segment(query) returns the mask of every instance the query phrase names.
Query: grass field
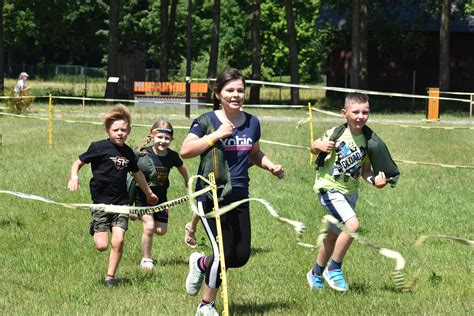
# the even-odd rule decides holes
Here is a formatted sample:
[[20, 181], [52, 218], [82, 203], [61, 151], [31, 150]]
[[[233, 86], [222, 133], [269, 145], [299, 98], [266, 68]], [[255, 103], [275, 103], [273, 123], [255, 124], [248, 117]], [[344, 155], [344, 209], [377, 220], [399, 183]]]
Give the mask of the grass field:
[[[252, 257], [244, 268], [228, 271], [230, 312], [237, 315], [261, 314], [276, 315], [392, 314], [467, 315], [473, 312], [473, 249], [451, 241], [435, 239], [428, 240], [418, 248], [413, 243], [422, 234], [442, 234], [474, 240], [473, 219], [473, 195], [474, 169], [449, 168], [399, 162], [402, 177], [396, 189], [377, 190], [363, 183], [357, 209], [363, 235], [378, 245], [400, 252], [407, 260], [406, 275], [410, 280], [420, 268], [420, 277], [411, 293], [401, 293], [395, 290], [392, 274], [394, 262], [355, 241], [343, 264], [351, 291], [341, 294], [326, 288], [320, 291], [309, 290], [305, 275], [314, 262], [315, 252], [297, 245], [293, 228], [275, 222], [260, 204], [252, 203]], [[74, 210], [0, 193], [0, 315], [44, 314], [135, 315], [192, 315], [200, 299], [185, 294], [184, 283], [188, 269], [188, 257], [193, 251], [184, 244], [184, 226], [191, 216], [186, 204], [171, 209], [168, 234], [154, 239], [153, 254], [158, 263], [155, 271], [145, 272], [138, 267], [141, 258], [140, 239], [142, 229], [140, 222], [131, 222], [126, 237], [125, 252], [117, 274], [122, 284], [114, 289], [99, 284], [107, 268], [108, 253], [98, 253], [86, 228], [91, 216], [87, 211]], [[71, 163], [94, 141], [105, 137], [103, 126], [55, 121], [53, 125], [53, 147], [48, 149], [48, 120], [0, 115], [0, 189], [28, 193], [67, 203], [90, 203], [88, 184], [91, 174], [89, 167], [84, 167], [79, 176], [82, 187], [78, 192], [68, 192], [67, 185]], [[309, 152], [303, 149], [272, 145], [262, 142], [261, 147], [273, 161], [284, 165], [287, 177], [280, 181], [258, 168], [251, 168], [251, 196], [267, 199], [282, 216], [303, 222], [308, 227], [302, 239], [308, 243], [315, 243], [321, 219], [325, 213], [319, 205], [313, 192], [314, 166], [309, 164]], [[387, 143], [395, 159], [451, 165], [474, 166], [474, 131], [467, 129], [425, 129], [382, 124], [388, 120], [423, 126], [423, 115], [372, 113], [369, 124]], [[309, 129], [307, 124], [297, 128], [297, 121], [308, 116], [304, 110], [248, 109], [262, 118], [262, 139], [309, 147]], [[127, 143], [133, 147], [143, 142], [152, 123], [161, 115], [177, 126], [189, 127], [191, 120], [184, 117], [182, 110], [132, 108], [134, 128]], [[61, 119], [101, 122], [102, 113], [111, 107], [54, 106], [54, 118]], [[323, 130], [340, 123], [340, 119], [314, 113], [315, 135], [320, 135]], [[171, 174], [170, 199], [185, 195], [180, 175], [175, 169]], [[473, 125], [466, 119], [444, 116], [440, 126], [464, 127]], [[208, 242], [199, 226], [197, 233], [199, 244], [197, 251], [211, 252]], [[35, 104], [28, 115], [47, 117], [47, 105]], [[177, 128], [172, 148], [178, 150], [187, 130]], [[196, 173], [198, 159], [185, 160], [191, 175]], [[216, 305], [222, 309], [220, 296]]]

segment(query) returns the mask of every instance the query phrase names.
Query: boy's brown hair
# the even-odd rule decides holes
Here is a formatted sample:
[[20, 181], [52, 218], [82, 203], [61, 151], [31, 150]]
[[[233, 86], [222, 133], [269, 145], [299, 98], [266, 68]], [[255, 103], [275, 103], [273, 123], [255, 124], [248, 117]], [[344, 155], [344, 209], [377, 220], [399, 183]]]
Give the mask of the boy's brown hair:
[[106, 129], [109, 129], [114, 122], [119, 120], [123, 120], [127, 122], [130, 129], [131, 125], [131, 117], [127, 107], [122, 104], [118, 104], [110, 110], [105, 113], [103, 119]]
[[345, 98], [345, 103], [344, 108], [347, 108], [350, 104], [355, 103], [357, 104], [366, 103], [370, 100], [369, 99], [368, 95], [361, 93], [355, 92], [351, 92], [353, 93], [348, 93]]

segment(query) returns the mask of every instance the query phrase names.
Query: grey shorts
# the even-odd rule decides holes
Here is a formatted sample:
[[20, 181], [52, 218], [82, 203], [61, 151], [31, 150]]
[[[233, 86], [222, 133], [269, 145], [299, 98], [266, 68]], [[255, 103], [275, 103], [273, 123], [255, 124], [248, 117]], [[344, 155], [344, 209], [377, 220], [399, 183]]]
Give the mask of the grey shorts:
[[128, 221], [129, 219], [128, 214], [124, 214], [108, 213], [101, 211], [93, 210], [92, 212], [93, 222], [93, 226], [94, 232], [102, 232], [111, 231], [111, 227], [118, 227], [122, 228], [127, 231], [128, 227]]
[[[351, 218], [356, 216], [355, 210], [356, 204], [358, 197], [358, 192], [350, 195], [345, 195], [334, 189], [328, 191], [322, 190], [319, 191], [319, 197], [321, 205], [325, 208], [328, 214], [336, 218], [340, 223], [344, 223]], [[335, 232], [341, 232], [335, 225], [330, 225], [331, 230]]]

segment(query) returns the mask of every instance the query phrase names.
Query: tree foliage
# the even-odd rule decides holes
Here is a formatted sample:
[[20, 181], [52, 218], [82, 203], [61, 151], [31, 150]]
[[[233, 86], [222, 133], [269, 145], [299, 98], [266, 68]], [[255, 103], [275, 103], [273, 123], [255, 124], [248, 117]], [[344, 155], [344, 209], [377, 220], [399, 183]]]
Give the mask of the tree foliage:
[[[94, 66], [105, 66], [107, 62], [108, 18], [109, 3], [105, 0], [44, 0], [40, 1], [14, 0], [4, 0], [4, 41], [6, 63], [21, 64], [74, 64]], [[306, 0], [302, 1], [292, 1], [297, 39], [299, 69], [302, 82], [317, 82], [331, 50], [334, 46], [350, 48], [350, 20], [351, 0]], [[427, 40], [423, 33], [408, 30], [401, 32], [399, 21], [395, 16], [408, 15], [416, 10], [419, 24], [423, 24], [423, 19], [440, 16], [441, 0], [426, 0], [422, 1], [408, 0], [398, 2], [375, 0], [369, 2], [370, 29], [368, 41], [370, 47], [377, 47], [377, 54], [382, 58], [398, 57], [405, 63], [414, 63], [423, 50]], [[145, 52], [147, 68], [158, 68], [162, 60], [160, 50], [160, 0], [128, 0], [120, 2], [119, 47], [120, 52]], [[227, 0], [221, 2], [218, 71], [230, 66], [240, 68], [246, 76], [251, 74], [251, 0]], [[284, 0], [261, 0], [261, 10], [260, 23], [261, 27], [262, 79], [270, 79], [276, 76], [290, 74], [290, 65]], [[193, 0], [192, 45], [193, 77], [206, 77], [210, 53], [214, 0]], [[169, 69], [184, 69], [186, 51], [187, 1], [168, 0], [177, 4], [174, 30], [169, 40]], [[344, 28], [335, 23], [317, 23], [323, 7], [337, 10], [346, 23]], [[454, 17], [474, 13], [474, 6], [470, 0], [452, 0], [458, 10], [453, 11]], [[387, 18], [387, 6], [391, 9]]]

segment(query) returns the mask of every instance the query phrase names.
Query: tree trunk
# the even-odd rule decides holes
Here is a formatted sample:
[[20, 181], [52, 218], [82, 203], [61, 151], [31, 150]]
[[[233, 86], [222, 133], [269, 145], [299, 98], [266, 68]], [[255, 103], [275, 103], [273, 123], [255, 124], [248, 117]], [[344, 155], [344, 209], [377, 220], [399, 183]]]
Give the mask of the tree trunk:
[[358, 89], [368, 89], [368, 76], [367, 57], [368, 47], [367, 43], [368, 21], [368, 0], [353, 0], [352, 5], [352, 29], [351, 40], [352, 52], [351, 75], [351, 88]]
[[[171, 5], [169, 20], [168, 29], [168, 38], [170, 39], [174, 38], [174, 35], [176, 27], [176, 14], [177, 10], [178, 0], [172, 0]], [[169, 57], [170, 55], [170, 45], [168, 45], [168, 50], [169, 48], [168, 55]]]
[[[252, 71], [251, 78], [254, 80], [262, 80], [261, 71], [261, 56], [260, 19], [261, 12], [260, 9], [260, 0], [252, 0], [252, 14], [251, 27], [252, 49], [251, 61], [252, 65]], [[249, 101], [250, 104], [260, 104], [260, 84], [252, 84], [250, 88], [250, 92]]]
[[[118, 28], [119, 22], [119, 0], [110, 0], [109, 19], [109, 30], [108, 51], [107, 78], [112, 77], [119, 77], [118, 72], [118, 59], [119, 37], [119, 32]], [[110, 98], [114, 99], [117, 95], [117, 83], [110, 82], [107, 80], [106, 90], [105, 94], [105, 98]]]
[[220, 33], [220, 0], [214, 0], [212, 18], [213, 16], [213, 21], [211, 33], [211, 42], [210, 55], [208, 67], [207, 78], [214, 78], [217, 76], [218, 60], [219, 47]]
[[160, 71], [160, 75], [159, 77], [161, 82], [165, 82], [168, 81], [169, 50], [168, 23], [168, 14], [169, 0], [160, 0], [160, 68], [159, 66]]
[[360, 57], [359, 64], [359, 89], [368, 89], [368, 65], [367, 61], [368, 57], [368, 41], [367, 37], [368, 33], [368, 0], [360, 0], [360, 30], [359, 28], [360, 36], [360, 54], [359, 59]]
[[359, 64], [361, 51], [360, 53], [360, 49], [360, 0], [352, 0], [352, 22], [351, 45], [352, 54], [351, 73], [350, 84], [351, 88], [357, 89], [359, 86], [359, 72], [360, 66]]
[[450, 56], [450, 52], [449, 48], [450, 44], [449, 28], [450, 18], [451, 4], [452, 0], [443, 0], [443, 5], [441, 17], [440, 34], [440, 44], [439, 67], [439, 86], [441, 91], [449, 91], [450, 87], [450, 67], [449, 62]]
[[4, 67], [5, 63], [4, 58], [5, 60], [4, 49], [4, 33], [3, 18], [4, 4], [4, 0], [0, 0], [0, 95], [4, 95], [4, 77], [5, 71]]
[[[299, 84], [299, 75], [298, 52], [296, 38], [296, 31], [295, 27], [293, 11], [292, 0], [285, 0], [285, 6], [287, 26], [288, 36], [288, 40], [290, 63], [290, 75], [292, 84]], [[300, 103], [299, 88], [291, 88], [291, 104], [295, 105]]]

